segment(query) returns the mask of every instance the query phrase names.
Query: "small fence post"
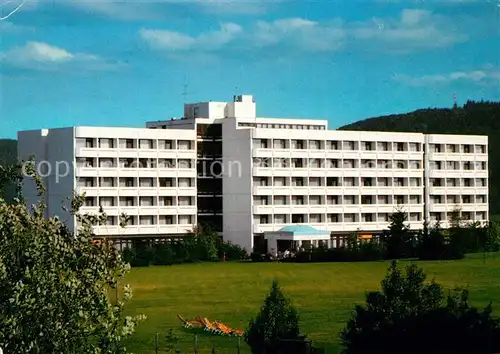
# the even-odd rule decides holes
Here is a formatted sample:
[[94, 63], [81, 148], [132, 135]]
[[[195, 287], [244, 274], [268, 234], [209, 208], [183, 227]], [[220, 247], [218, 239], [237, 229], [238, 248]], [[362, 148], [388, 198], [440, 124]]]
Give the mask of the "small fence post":
[[212, 354], [216, 354], [217, 353], [215, 345], [213, 345], [212, 352]]
[[240, 354], [240, 337], [238, 337], [237, 344], [237, 354]]
[[198, 352], [198, 341], [197, 334], [195, 334], [194, 337], [194, 354], [197, 354]]
[[158, 354], [158, 332], [156, 332], [155, 337], [155, 353]]

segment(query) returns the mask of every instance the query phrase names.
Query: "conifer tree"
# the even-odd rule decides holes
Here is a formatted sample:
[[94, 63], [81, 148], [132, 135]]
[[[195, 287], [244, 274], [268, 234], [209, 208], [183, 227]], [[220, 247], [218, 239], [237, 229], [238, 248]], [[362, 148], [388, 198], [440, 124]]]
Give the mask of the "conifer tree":
[[245, 334], [245, 340], [250, 347], [253, 354], [270, 353], [275, 352], [279, 344], [279, 340], [304, 340], [305, 336], [300, 336], [299, 323], [299, 315], [288, 299], [284, 295], [279, 286], [277, 280], [274, 280], [270, 292], [265, 300], [260, 312], [256, 318], [251, 320], [248, 328]]

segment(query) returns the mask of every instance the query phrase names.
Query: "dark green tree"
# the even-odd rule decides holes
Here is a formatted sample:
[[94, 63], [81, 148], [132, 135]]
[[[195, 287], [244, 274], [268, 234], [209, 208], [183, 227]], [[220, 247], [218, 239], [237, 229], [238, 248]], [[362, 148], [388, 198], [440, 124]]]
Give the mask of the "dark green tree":
[[485, 252], [495, 252], [499, 250], [500, 250], [500, 223], [496, 220], [491, 220], [487, 226], [486, 229]]
[[[2, 177], [4, 179], [9, 172], [7, 170], [11, 169], [15, 164], [17, 160], [17, 141], [9, 139], [0, 139], [0, 169]], [[15, 182], [9, 178], [6, 179], [8, 180], [0, 181], [2, 188], [0, 188], [0, 193], [1, 195], [7, 203], [12, 203], [14, 198], [16, 194], [16, 189]]]
[[390, 217], [389, 231], [384, 234], [383, 242], [385, 246], [386, 256], [387, 259], [394, 259], [411, 257], [413, 254], [413, 236], [407, 223], [408, 219], [408, 213], [399, 207]]
[[468, 353], [489, 354], [500, 352], [500, 325], [498, 320], [492, 317], [491, 304], [481, 311], [468, 305], [468, 291], [457, 289], [445, 297], [441, 286], [433, 280], [426, 284], [424, 271], [413, 264], [408, 266], [403, 274], [398, 267], [397, 262], [393, 261], [385, 278], [381, 283], [381, 291], [367, 293], [365, 306], [357, 305], [354, 314], [340, 335], [345, 354], [439, 354], [464, 354]]
[[477, 250], [477, 239], [478, 233], [474, 232], [474, 230], [466, 224], [462, 215], [461, 208], [457, 206], [452, 211], [450, 217], [450, 226], [448, 229], [447, 250], [450, 258], [463, 258], [466, 252]]
[[348, 251], [354, 252], [358, 251], [359, 245], [359, 230], [356, 230], [348, 235], [346, 238], [346, 247]]
[[424, 223], [424, 228], [421, 234], [420, 241], [418, 249], [418, 257], [423, 260], [436, 260], [446, 258], [447, 246], [445, 237], [439, 221], [438, 220], [432, 228], [427, 227], [428, 223]]
[[259, 313], [256, 318], [251, 320], [245, 334], [245, 341], [250, 347], [253, 354], [276, 353], [279, 347], [279, 340], [305, 340], [305, 336], [300, 336], [299, 323], [299, 315], [288, 299], [284, 295], [279, 286], [277, 280], [274, 280], [270, 291]]
[[190, 258], [196, 258], [203, 261], [216, 261], [218, 258], [218, 245], [220, 238], [218, 234], [210, 225], [199, 224], [194, 226], [184, 240], [186, 251], [190, 254]]

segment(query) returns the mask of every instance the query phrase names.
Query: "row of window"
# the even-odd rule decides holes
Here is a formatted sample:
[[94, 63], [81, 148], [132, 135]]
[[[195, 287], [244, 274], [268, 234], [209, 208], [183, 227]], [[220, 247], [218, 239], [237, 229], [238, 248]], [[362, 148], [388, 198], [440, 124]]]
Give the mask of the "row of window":
[[[319, 158], [309, 158], [259, 157], [253, 157], [253, 163], [254, 167], [269, 168], [320, 168], [335, 169], [340, 168], [385, 169], [421, 169], [423, 165], [422, 160], [408, 160], [368, 159], [357, 159], [347, 158], [343, 159]], [[476, 170], [487, 170], [487, 161], [430, 161], [430, 170], [463, 170], [467, 171]]]
[[429, 146], [429, 151], [437, 153], [460, 153], [469, 154], [473, 153], [480, 154], [485, 154], [487, 149], [486, 150], [486, 145], [480, 144], [472, 145], [474, 144], [442, 144], [430, 143]]
[[[128, 216], [128, 219], [125, 226], [130, 226], [165, 225], [193, 225], [196, 219], [195, 215], [144, 215], [139, 216]], [[116, 226], [120, 225], [120, 220], [118, 216], [108, 216], [107, 221], [105, 226]]]
[[463, 170], [467, 171], [478, 170], [487, 170], [487, 161], [478, 161], [472, 162], [474, 161], [430, 161], [429, 165], [431, 170]]
[[[482, 221], [487, 220], [487, 212], [483, 211], [470, 212], [466, 212], [462, 211], [460, 217], [465, 221]], [[446, 220], [449, 222], [451, 222], [455, 216], [455, 211], [451, 211], [446, 213], [444, 212], [430, 212], [430, 222], [442, 221]]]
[[255, 186], [263, 186], [284, 187], [288, 186], [297, 187], [303, 187], [307, 186], [312, 187], [357, 187], [361, 186], [366, 187], [391, 187], [389, 186], [402, 187], [408, 186], [411, 187], [417, 187], [422, 186], [422, 178], [418, 177], [350, 177], [280, 177], [254, 177], [253, 182]]
[[[389, 222], [390, 213], [343, 213], [345, 214], [337, 213], [329, 213], [327, 214], [314, 213], [310, 214], [266, 214], [254, 215], [254, 224], [258, 225], [267, 224], [312, 223], [310, 224], [319, 223], [336, 223], [377, 222]], [[409, 213], [409, 221], [423, 221], [423, 213]]]
[[[266, 195], [264, 196], [254, 196], [254, 205], [273, 205], [277, 206], [290, 205], [338, 205], [342, 204], [347, 205], [388, 205], [421, 204], [423, 201], [421, 195], [346, 195], [341, 196], [337, 195], [310, 195], [306, 196], [296, 195], [289, 196], [281, 195], [270, 196]], [[478, 203], [483, 204], [487, 202], [487, 195], [456, 195], [436, 196], [434, 195], [430, 197], [431, 204], [460, 204], [458, 203], [469, 204]]]
[[[263, 186], [284, 187], [288, 186], [299, 187], [303, 187], [307, 186], [312, 187], [356, 187], [360, 186], [365, 187], [388, 187], [392, 186], [397, 187], [418, 187], [422, 186], [422, 178], [418, 177], [288, 177], [279, 176], [275, 177], [254, 177], [253, 182], [255, 186]], [[487, 178], [430, 178], [430, 185], [434, 187], [487, 187]]]
[[194, 178], [178, 177], [180, 178], [161, 177], [157, 178], [153, 177], [119, 177], [121, 178], [113, 177], [79, 177], [77, 183], [77, 187], [94, 188], [100, 187], [103, 188], [113, 188], [117, 187], [124, 188], [154, 188], [158, 187], [163, 188], [171, 188], [175, 187], [184, 188], [197, 186]]
[[356, 159], [348, 158], [344, 159], [302, 158], [285, 158], [253, 157], [253, 163], [254, 167], [269, 168], [321, 168], [334, 169], [345, 168], [352, 169], [356, 168], [371, 169], [422, 169], [423, 164], [421, 160], [395, 160], [381, 159], [377, 160], [369, 159]]
[[323, 195], [295, 196], [276, 195], [272, 196], [254, 196], [254, 205], [273, 205], [277, 206], [290, 205], [339, 205], [343, 204], [348, 205], [369, 205], [378, 204], [387, 205], [394, 204], [398, 205], [405, 204], [421, 204], [422, 200], [420, 195], [380, 195], [376, 196], [372, 195], [345, 195], [341, 196], [337, 195]]
[[[419, 152], [423, 151], [423, 144], [416, 142], [389, 142], [361, 141], [345, 140], [341, 141], [337, 140], [316, 140], [294, 139], [254, 139], [253, 142], [254, 147], [260, 149], [291, 149], [300, 150], [304, 149], [315, 150], [341, 150], [354, 151], [358, 150], [363, 151], [390, 151], [403, 152], [407, 151], [414, 152]], [[430, 144], [430, 151], [438, 153], [444, 152], [451, 153], [463, 153], [468, 154], [473, 153], [482, 154], [486, 154], [486, 145], [479, 144], [475, 145], [469, 144]]]
[[[302, 158], [289, 158], [253, 157], [253, 163], [254, 167], [269, 168], [325, 168], [330, 169], [345, 168], [352, 169], [356, 168], [369, 169], [422, 169], [423, 164], [421, 160], [413, 160], [363, 159], [356, 159], [348, 158], [344, 159]], [[467, 171], [478, 170], [487, 170], [487, 161], [478, 161], [474, 162], [468, 161], [430, 161], [430, 170], [463, 170]]]
[[486, 204], [488, 199], [487, 195], [430, 195], [430, 201], [431, 205], [434, 204], [460, 204], [458, 203], [467, 204]]
[[430, 178], [430, 186], [435, 187], [487, 187], [487, 179], [485, 178], [446, 178]]
[[104, 208], [107, 207], [153, 207], [157, 206], [161, 207], [180, 206], [195, 206], [196, 204], [195, 198], [191, 196], [121, 196], [119, 197], [105, 196], [99, 197], [86, 197], [84, 201], [84, 207], [95, 207], [100, 206]]
[[[391, 186], [398, 187], [417, 187], [422, 186], [422, 178], [416, 177], [324, 177], [283, 177], [254, 177], [253, 182], [255, 186], [263, 186], [284, 187], [288, 186], [297, 187], [338, 187], [342, 186], [347, 187], [387, 187]], [[122, 188], [154, 188], [158, 187], [163, 188], [170, 188], [177, 187], [181, 188], [196, 187], [196, 178], [182, 177], [176, 178], [168, 177], [78, 177], [77, 182], [77, 187], [88, 188], [113, 188], [117, 187]], [[434, 187], [487, 187], [487, 182], [486, 178], [430, 178], [430, 185]]]
[[254, 139], [253, 144], [254, 148], [263, 149], [288, 149], [303, 150], [307, 149], [312, 150], [341, 150], [354, 151], [358, 150], [367, 151], [395, 151], [402, 152], [407, 151], [418, 152], [422, 151], [422, 143], [412, 142], [384, 142], [362, 141], [364, 142], [348, 140], [341, 141], [333, 140], [316, 140], [294, 139]]
[[[329, 213], [327, 214], [268, 214], [254, 215], [254, 224], [258, 225], [267, 224], [311, 223], [364, 223], [377, 222], [381, 223], [389, 222], [390, 213], [346, 213], [342, 214], [338, 213]], [[461, 212], [461, 216], [463, 220], [472, 221], [482, 221], [486, 220], [487, 216], [486, 212], [480, 211], [478, 212]], [[455, 213], [433, 212], [430, 215], [430, 221], [437, 221], [446, 220], [451, 221]], [[408, 221], [413, 222], [419, 222], [423, 221], [423, 213], [413, 212], [408, 214]]]
[[326, 130], [326, 125], [319, 125], [299, 124], [295, 124], [263, 123], [257, 123], [241, 122], [237, 124], [240, 127], [251, 127], [255, 128], [274, 129], [287, 129], [310, 130]]
[[126, 168], [135, 169], [140, 168], [149, 169], [162, 168], [167, 169], [171, 168], [186, 169], [190, 169], [195, 167], [195, 159], [187, 159], [145, 158], [92, 158], [86, 157], [88, 158], [77, 158], [77, 167], [84, 168]]
[[165, 150], [195, 150], [195, 142], [191, 140], [179, 140], [171, 139], [167, 140], [163, 139], [128, 139], [106, 138], [76, 138], [76, 147], [111, 149], [117, 148], [124, 149], [143, 149], [152, 150], [156, 149]]

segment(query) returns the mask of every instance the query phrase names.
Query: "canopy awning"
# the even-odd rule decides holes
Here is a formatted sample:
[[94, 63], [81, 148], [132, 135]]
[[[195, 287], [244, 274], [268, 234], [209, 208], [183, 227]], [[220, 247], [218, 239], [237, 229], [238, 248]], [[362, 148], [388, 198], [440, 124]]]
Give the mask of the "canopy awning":
[[306, 241], [309, 240], [326, 240], [330, 238], [330, 232], [326, 230], [320, 230], [308, 225], [290, 225], [284, 227], [277, 231], [269, 232], [264, 232], [264, 237], [267, 239], [273, 238], [277, 240]]

